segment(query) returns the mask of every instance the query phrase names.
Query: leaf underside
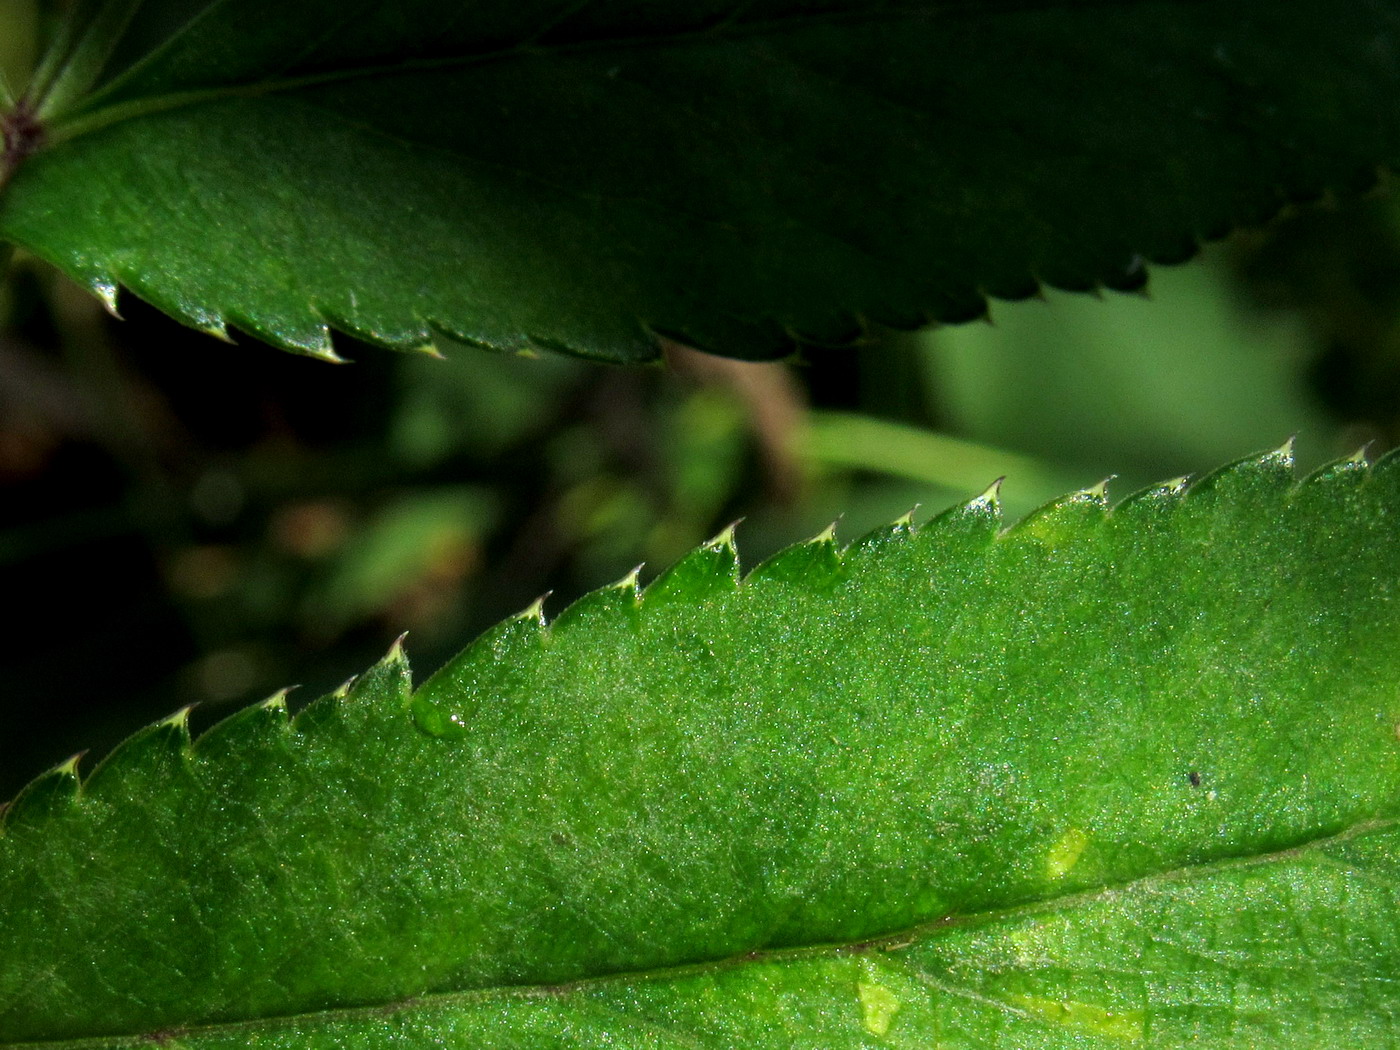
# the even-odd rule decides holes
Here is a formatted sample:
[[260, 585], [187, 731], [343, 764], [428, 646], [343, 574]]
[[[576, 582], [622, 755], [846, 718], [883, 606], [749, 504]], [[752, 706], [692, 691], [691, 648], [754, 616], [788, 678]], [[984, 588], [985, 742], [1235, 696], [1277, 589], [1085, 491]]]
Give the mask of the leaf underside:
[[982, 316], [987, 297], [1024, 298], [1045, 285], [1077, 290], [1140, 288], [1147, 263], [1185, 260], [1202, 240], [1270, 217], [1287, 203], [1366, 188], [1400, 156], [1400, 1], [1284, 0], [757, 0], [702, 3], [542, 0], [462, 4], [328, 0], [110, 0], [82, 5], [32, 88], [46, 143], [15, 170], [0, 205], [0, 233], [50, 261], [115, 305], [119, 285], [192, 325], [222, 335], [229, 324], [293, 350], [332, 356], [330, 328], [405, 350], [453, 339], [511, 350], [551, 348], [608, 360], [650, 360], [662, 335], [732, 357], [780, 357], [802, 343], [846, 343], [874, 324], [902, 327]]
[[1342, 461], [1296, 483], [1286, 450], [1107, 505], [1100, 489], [1070, 495], [1002, 532], [994, 495], [971, 501], [918, 528], [901, 521], [840, 550], [827, 534], [778, 554], [741, 579], [728, 535], [698, 549], [639, 593], [632, 578], [587, 596], [546, 624], [536, 607], [487, 633], [414, 692], [398, 647], [376, 669], [289, 719], [280, 698], [239, 713], [191, 743], [182, 714], [134, 736], [80, 783], [72, 762], [36, 780], [6, 811], [0, 849], [0, 1045], [226, 1047], [929, 1047], [1036, 1050], [1125, 1047], [1342, 1048], [1400, 1046], [1400, 740], [1400, 547], [1400, 458]]

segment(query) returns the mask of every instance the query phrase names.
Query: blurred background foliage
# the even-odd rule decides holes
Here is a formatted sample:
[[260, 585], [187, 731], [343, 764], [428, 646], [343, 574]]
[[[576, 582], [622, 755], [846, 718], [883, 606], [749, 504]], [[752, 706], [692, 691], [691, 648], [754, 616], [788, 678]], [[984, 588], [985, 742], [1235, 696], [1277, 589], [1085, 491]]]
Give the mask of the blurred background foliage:
[[[289, 684], [306, 700], [376, 660], [401, 631], [422, 676], [486, 626], [551, 590], [548, 612], [646, 562], [643, 580], [736, 518], [746, 565], [839, 519], [846, 540], [919, 506], [923, 518], [1007, 475], [1002, 499], [1009, 519], [1054, 496], [1115, 474], [1114, 495], [1169, 477], [1200, 472], [1297, 434], [1304, 468], [1370, 443], [1377, 453], [1400, 442], [1400, 203], [1381, 190], [1366, 200], [1303, 211], [1210, 248], [1189, 265], [1154, 270], [1147, 295], [1067, 296], [993, 305], [991, 321], [911, 335], [892, 333], [861, 349], [810, 350], [803, 360], [763, 366], [722, 361], [674, 346], [662, 368], [626, 370], [559, 358], [529, 359], [447, 347], [445, 359], [390, 354], [343, 339], [344, 367], [286, 355], [244, 338], [234, 347], [180, 327], [129, 296], [120, 321], [39, 261], [18, 255], [0, 292], [0, 584], [10, 616], [0, 642], [0, 799], [36, 773], [82, 748], [98, 754], [142, 723], [194, 702], [197, 727]], [[0, 20], [34, 16], [30, 0], [0, 0]]]

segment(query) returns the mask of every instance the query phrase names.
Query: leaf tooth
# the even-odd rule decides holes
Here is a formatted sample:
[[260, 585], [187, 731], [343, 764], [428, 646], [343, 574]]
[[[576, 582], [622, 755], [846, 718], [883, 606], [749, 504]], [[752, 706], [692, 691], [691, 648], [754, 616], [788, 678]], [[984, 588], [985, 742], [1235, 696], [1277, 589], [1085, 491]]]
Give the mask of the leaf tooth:
[[163, 784], [185, 771], [193, 752], [187, 724], [189, 706], [129, 736], [101, 761], [88, 777], [84, 789], [89, 798], [141, 798], [155, 794]]
[[222, 342], [232, 345], [236, 342], [229, 333], [227, 326], [220, 317], [198, 326], [198, 330]]
[[156, 727], [168, 727], [176, 730], [187, 746], [190, 741], [189, 724], [189, 715], [196, 704], [188, 704], [156, 723]]
[[745, 585], [787, 584], [806, 590], [826, 591], [842, 577], [843, 559], [836, 542], [837, 521], [833, 521], [829, 526], [810, 538], [776, 552], [751, 570], [745, 579]]
[[989, 484], [987, 488], [978, 496], [969, 503], [985, 503], [999, 508], [1001, 490], [1006, 480], [1006, 476], [1002, 475]]
[[1109, 475], [1094, 485], [1082, 490], [1078, 494], [1101, 504], [1107, 507], [1107, 495], [1110, 484], [1118, 475]]
[[641, 572], [644, 567], [644, 563], [639, 563], [635, 567], [617, 581], [607, 586], [612, 589], [627, 591], [636, 597], [640, 597], [639, 581]]
[[1006, 538], [1033, 539], [1055, 547], [1069, 540], [1107, 519], [1107, 489], [1111, 478], [1106, 478], [1094, 485], [1066, 494], [1035, 509], [1003, 533]]
[[338, 354], [328, 336], [325, 345], [312, 345], [306, 346], [288, 345], [283, 348], [296, 353], [323, 361], [332, 364], [344, 364], [349, 363], [347, 359]]
[[446, 355], [431, 338], [427, 341], [406, 347], [404, 352], [439, 360], [447, 360]]
[[1300, 484], [1300, 488], [1352, 480], [1359, 480], [1371, 474], [1371, 464], [1368, 457], [1369, 443], [1362, 446], [1349, 455], [1338, 458], [1322, 465], [1307, 475]]
[[993, 541], [1004, 523], [999, 493], [1006, 477], [999, 477], [977, 496], [942, 512], [925, 523], [915, 533], [918, 543], [944, 546], [971, 542], [979, 546]]
[[[407, 635], [405, 631], [395, 639], [384, 657], [364, 672], [349, 677], [329, 693], [317, 698], [298, 714], [294, 720], [299, 729], [304, 719], [310, 717], [315, 720], [311, 710], [335, 706], [343, 702], [357, 699], [371, 687], [374, 678], [392, 677], [402, 677], [408, 674], [408, 665], [403, 643]], [[291, 686], [280, 691], [258, 705], [275, 705], [280, 697], [285, 710], [285, 696], [298, 686]]]
[[411, 682], [411, 671], [404, 647], [407, 632], [403, 632], [392, 642], [384, 657], [356, 678], [351, 688], [349, 699], [358, 701], [365, 698], [374, 699], [374, 694], [385, 689], [392, 693], [408, 689]]
[[194, 741], [193, 750], [198, 758], [207, 761], [212, 758], [226, 760], [229, 754], [248, 754], [264, 747], [269, 738], [282, 735], [290, 729], [291, 723], [285, 699], [291, 689], [282, 689], [262, 701], [234, 712], [205, 731]]
[[406, 692], [404, 701], [419, 729], [431, 736], [442, 739], [459, 739], [465, 735], [471, 722], [468, 705], [477, 705], [501, 696], [501, 680], [517, 674], [529, 674], [534, 662], [542, 652], [550, 630], [542, 611], [547, 593], [538, 598], [523, 610], [487, 629], [425, 682], [416, 692]]
[[852, 542], [843, 553], [843, 559], [857, 558], [869, 554], [873, 555], [894, 543], [907, 539], [914, 533], [911, 513], [886, 524], [875, 527]]
[[1111, 516], [1118, 522], [1132, 522], [1133, 527], [1138, 527], [1142, 517], [1172, 510], [1177, 507], [1189, 490], [1190, 475], [1182, 475], [1144, 488], [1127, 496], [1112, 509]]
[[290, 686], [278, 690], [254, 706], [265, 710], [276, 711], [286, 714], [288, 709], [286, 699], [291, 692], [298, 687]]
[[596, 629], [600, 618], [610, 619], [631, 617], [635, 623], [635, 615], [641, 604], [638, 583], [641, 566], [639, 565], [619, 580], [585, 594], [572, 603], [556, 617], [550, 626], [552, 632], [574, 629], [577, 624], [583, 629]]
[[729, 523], [707, 542], [701, 545], [702, 548], [724, 548], [737, 556], [736, 532], [743, 519], [739, 518]]
[[523, 609], [486, 630], [476, 637], [457, 659], [478, 660], [484, 657], [495, 659], [507, 656], [524, 644], [537, 647], [544, 639], [548, 626], [544, 613], [544, 604], [553, 592], [545, 592]]
[[79, 798], [81, 787], [78, 766], [86, 751], [77, 753], [36, 777], [0, 812], [0, 835], [21, 826], [38, 824], [72, 805]]
[[198, 328], [201, 324], [190, 320], [191, 315], [206, 322], [209, 318], [217, 318], [220, 323], [232, 324], [262, 341], [283, 350], [335, 364], [348, 363], [336, 351], [333, 340], [331, 325], [318, 311], [309, 310], [309, 323], [302, 323], [298, 328], [289, 323], [279, 325], [265, 318], [242, 315], [216, 313], [204, 308], [195, 308], [187, 304], [179, 304], [174, 310], [166, 300], [156, 303], [185, 323]]
[[507, 623], [517, 622], [526, 625], [542, 628], [546, 627], [547, 623], [544, 612], [545, 603], [553, 592], [547, 591], [536, 597], [531, 603], [508, 619]]
[[732, 591], [739, 586], [739, 561], [735, 538], [735, 531], [740, 521], [734, 521], [709, 541], [692, 550], [654, 580], [643, 592], [643, 606], [671, 600], [688, 601], [702, 600], [715, 594]]
[[1292, 488], [1294, 484], [1294, 438], [1290, 438], [1277, 448], [1241, 458], [1211, 472], [1192, 483], [1187, 496], [1196, 501], [1208, 496], [1218, 496], [1223, 499], [1240, 500], [1263, 497], [1272, 492], [1276, 496]]
[[119, 285], [115, 277], [108, 275], [100, 275], [89, 279], [83, 283], [88, 291], [98, 299], [109, 314], [118, 320], [122, 319], [119, 309]]
[[313, 734], [324, 726], [347, 719], [363, 724], [403, 710], [408, 706], [411, 694], [411, 670], [403, 648], [404, 635], [400, 635], [390, 647], [385, 656], [364, 672], [347, 680], [332, 692], [318, 697], [291, 718], [291, 726], [301, 735]]

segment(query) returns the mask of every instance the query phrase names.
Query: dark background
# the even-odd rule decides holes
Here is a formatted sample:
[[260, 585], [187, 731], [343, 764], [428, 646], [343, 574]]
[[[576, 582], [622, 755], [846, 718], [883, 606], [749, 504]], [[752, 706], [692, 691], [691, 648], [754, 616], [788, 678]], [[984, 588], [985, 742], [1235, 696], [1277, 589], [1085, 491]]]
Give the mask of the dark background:
[[1400, 440], [1400, 208], [1380, 190], [1367, 201], [1299, 213], [1211, 248], [1193, 264], [1155, 271], [1148, 296], [1068, 296], [994, 307], [992, 322], [912, 336], [895, 334], [863, 350], [818, 350], [789, 365], [736, 365], [675, 348], [662, 368], [627, 370], [560, 359], [523, 359], [461, 348], [443, 360], [398, 355], [343, 341], [344, 367], [287, 355], [242, 337], [232, 346], [182, 328], [129, 297], [120, 322], [41, 263], [18, 257], [0, 294], [0, 588], [8, 615], [0, 646], [0, 798], [7, 798], [34, 774], [84, 748], [97, 755], [143, 723], [194, 702], [196, 727], [289, 684], [304, 702], [376, 660], [402, 630], [420, 677], [492, 622], [551, 590], [548, 612], [645, 562], [644, 579], [736, 518], [746, 564], [840, 519], [846, 540], [921, 503], [925, 517], [1005, 474], [1008, 515], [1115, 472], [1117, 496], [1157, 479], [1206, 470], [1299, 433], [1299, 461], [1310, 467], [1369, 442], [1377, 453]]

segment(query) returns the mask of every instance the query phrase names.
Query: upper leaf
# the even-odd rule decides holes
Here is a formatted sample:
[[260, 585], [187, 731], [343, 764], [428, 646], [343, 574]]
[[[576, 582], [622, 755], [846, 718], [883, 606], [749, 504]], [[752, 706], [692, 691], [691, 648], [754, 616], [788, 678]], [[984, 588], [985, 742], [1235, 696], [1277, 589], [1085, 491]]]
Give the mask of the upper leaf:
[[1341, 462], [1298, 484], [1282, 452], [1239, 464], [1195, 484], [1159, 486], [1108, 510], [1099, 489], [1071, 495], [1001, 533], [993, 497], [978, 498], [916, 530], [901, 522], [839, 552], [828, 535], [780, 553], [740, 581], [728, 536], [698, 550], [638, 594], [631, 579], [583, 598], [546, 626], [536, 607], [494, 629], [412, 694], [401, 653], [289, 722], [279, 700], [244, 711], [191, 743], [179, 715], [130, 739], [80, 785], [71, 762], [35, 782], [8, 810], [0, 848], [0, 1041], [98, 1039], [90, 1048], [155, 1039], [191, 1047], [669, 1047], [930, 1045], [1027, 1050], [1122, 1046], [1305, 1049], [1395, 1045], [1400, 1005], [1395, 907], [1400, 903], [1400, 646], [1400, 459]]
[[330, 355], [329, 327], [401, 349], [429, 345], [438, 334], [507, 349], [550, 347], [617, 361], [655, 357], [659, 333], [723, 354], [759, 358], [785, 354], [800, 340], [844, 342], [873, 322], [903, 327], [980, 316], [987, 296], [1027, 297], [1043, 283], [1073, 289], [1140, 287], [1146, 262], [1185, 259], [1201, 239], [1271, 215], [1287, 202], [1371, 185], [1378, 165], [1400, 160], [1400, 1], [1208, 0], [582, 0], [348, 2], [344, 0], [95, 0], [80, 4], [19, 109], [7, 118], [12, 176], [0, 207], [0, 233], [53, 262], [111, 302], [122, 284], [182, 320], [219, 334], [230, 323], [291, 349]]

